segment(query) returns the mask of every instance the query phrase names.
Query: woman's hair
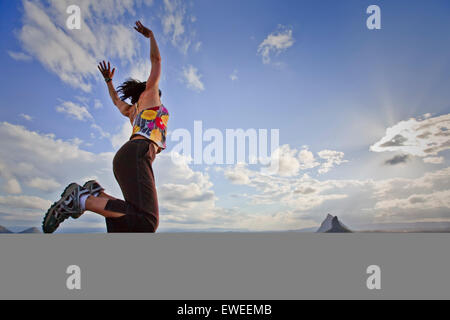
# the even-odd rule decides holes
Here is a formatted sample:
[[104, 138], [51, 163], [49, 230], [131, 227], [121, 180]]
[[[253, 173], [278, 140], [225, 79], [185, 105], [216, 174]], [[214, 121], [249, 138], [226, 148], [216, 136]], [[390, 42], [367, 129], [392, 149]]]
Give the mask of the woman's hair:
[[[129, 98], [131, 99], [131, 104], [134, 104], [133, 105], [139, 101], [139, 98], [141, 94], [145, 91], [146, 87], [146, 82], [142, 82], [134, 79], [130, 79], [126, 81], [116, 89], [119, 89], [117, 90], [120, 95], [120, 99], [123, 101]], [[161, 98], [162, 94], [161, 90], [159, 90], [159, 91], [159, 95]]]

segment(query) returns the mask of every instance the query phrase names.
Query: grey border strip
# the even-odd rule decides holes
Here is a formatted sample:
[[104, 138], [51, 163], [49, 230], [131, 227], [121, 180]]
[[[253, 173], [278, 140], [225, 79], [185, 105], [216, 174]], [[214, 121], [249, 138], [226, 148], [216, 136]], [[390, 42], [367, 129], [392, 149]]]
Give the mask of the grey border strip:
[[[0, 299], [226, 299], [289, 299], [450, 299], [450, 239], [448, 234], [315, 234], [281, 233], [259, 234], [223, 233], [217, 234], [94, 235], [0, 235]], [[66, 268], [70, 265], [78, 265], [81, 269], [81, 290], [68, 290], [66, 286]], [[366, 270], [369, 265], [378, 265], [381, 269], [381, 290], [368, 290], [366, 284], [367, 277]]]

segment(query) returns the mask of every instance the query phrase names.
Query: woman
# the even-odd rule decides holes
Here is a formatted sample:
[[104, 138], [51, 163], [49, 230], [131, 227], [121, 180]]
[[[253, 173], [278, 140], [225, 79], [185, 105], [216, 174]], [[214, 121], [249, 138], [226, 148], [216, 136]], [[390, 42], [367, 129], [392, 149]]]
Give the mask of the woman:
[[[130, 119], [133, 126], [133, 131], [130, 139], [117, 153], [113, 161], [113, 168], [115, 177], [121, 188], [125, 201], [117, 199], [105, 193], [103, 188], [95, 181], [88, 181], [82, 186], [75, 183], [70, 184], [61, 195], [61, 199], [52, 205], [45, 216], [43, 223], [43, 232], [48, 233], [53, 233], [63, 221], [70, 217], [77, 219], [86, 211], [92, 211], [106, 218], [107, 229], [108, 233], [121, 232], [156, 232], [159, 222], [158, 204], [152, 165], [156, 155], [166, 148], [165, 139], [169, 114], [167, 110], [160, 101], [161, 95], [159, 88], [159, 82], [161, 74], [161, 56], [153, 32], [137, 21], [134, 29], [150, 40], [151, 53], [150, 57], [152, 66], [150, 75], [146, 83], [133, 80], [126, 81], [116, 92], [112, 82], [116, 68], [111, 69], [110, 63], [102, 62], [98, 67], [106, 82], [113, 102], [122, 114]], [[131, 98], [131, 105], [123, 101]]]

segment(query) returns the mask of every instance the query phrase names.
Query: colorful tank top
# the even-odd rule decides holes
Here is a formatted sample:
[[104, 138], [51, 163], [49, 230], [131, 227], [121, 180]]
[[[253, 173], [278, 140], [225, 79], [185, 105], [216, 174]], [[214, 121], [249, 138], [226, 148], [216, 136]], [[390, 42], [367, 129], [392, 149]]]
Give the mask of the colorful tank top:
[[[132, 137], [136, 135], [144, 136], [154, 142], [158, 145], [159, 149], [158, 153], [166, 148], [166, 141], [167, 125], [169, 118], [169, 114], [167, 109], [163, 105], [155, 107], [149, 108], [142, 111], [135, 117], [133, 124], [133, 130]], [[136, 103], [136, 110], [138, 107]]]

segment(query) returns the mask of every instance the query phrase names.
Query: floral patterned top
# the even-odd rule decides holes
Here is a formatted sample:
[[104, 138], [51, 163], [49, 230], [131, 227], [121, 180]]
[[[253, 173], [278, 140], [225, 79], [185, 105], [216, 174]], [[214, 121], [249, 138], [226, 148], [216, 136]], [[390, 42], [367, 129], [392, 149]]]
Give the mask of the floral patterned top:
[[166, 148], [166, 141], [167, 125], [169, 118], [169, 114], [167, 109], [163, 105], [155, 107], [149, 108], [142, 111], [135, 117], [133, 124], [133, 131], [132, 135], [130, 139], [136, 135], [140, 135], [145, 137], [151, 140], [156, 143], [159, 147], [158, 153]]

